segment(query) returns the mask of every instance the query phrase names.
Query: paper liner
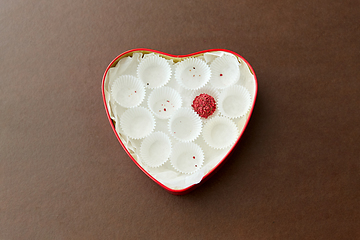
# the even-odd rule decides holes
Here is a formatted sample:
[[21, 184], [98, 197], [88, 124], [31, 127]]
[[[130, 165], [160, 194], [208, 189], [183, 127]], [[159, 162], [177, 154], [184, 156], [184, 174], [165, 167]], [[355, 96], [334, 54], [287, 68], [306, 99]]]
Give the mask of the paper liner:
[[234, 144], [239, 136], [238, 129], [236, 125], [232, 120], [225, 117], [217, 116], [208, 121], [203, 128], [203, 132], [202, 135], [205, 142], [211, 147], [217, 149], [223, 149], [228, 147]]
[[161, 119], [166, 119], [170, 117], [176, 110], [180, 108], [182, 104], [182, 100], [181, 96], [177, 91], [172, 88], [168, 87], [164, 87], [157, 89], [153, 90], [148, 99], [148, 106], [155, 116]]
[[204, 155], [203, 151], [200, 146], [194, 143], [179, 143], [174, 146], [170, 159], [170, 162], [173, 167], [178, 171], [185, 174], [192, 174], [199, 170], [202, 166], [204, 161]]
[[206, 85], [206, 83], [210, 80], [211, 74], [210, 68], [209, 67], [206, 63], [206, 62], [200, 59], [196, 58], [188, 58], [178, 63], [178, 64], [175, 70], [175, 76], [176, 80], [180, 85], [186, 89], [191, 90], [195, 90], [200, 88]]
[[171, 135], [176, 139], [183, 142], [189, 142], [194, 140], [200, 135], [202, 127], [202, 122], [199, 116], [192, 109], [188, 108], [179, 108], [170, 118], [168, 124], [168, 128]]
[[152, 55], [145, 58], [140, 62], [138, 66], [137, 71], [138, 78], [142, 80], [146, 87], [151, 89], [158, 88], [163, 86], [170, 80], [171, 76], [171, 67], [167, 60], [163, 58], [156, 55]]
[[251, 98], [250, 94], [246, 88], [237, 84], [223, 90], [219, 97], [219, 104], [218, 104], [220, 112], [222, 115], [230, 118], [236, 118], [244, 116], [250, 109], [251, 105]]
[[128, 108], [136, 107], [136, 106], [140, 105], [143, 100], [145, 96], [145, 88], [141, 80], [133, 76], [129, 75], [124, 75], [119, 77], [114, 81], [114, 82], [111, 87], [111, 95], [116, 102], [123, 107]]
[[210, 68], [212, 73], [210, 81], [210, 84], [214, 87], [219, 89], [223, 89], [234, 84], [239, 80], [240, 74], [239, 63], [237, 59], [233, 56], [229, 55], [225, 55], [217, 58], [211, 63]]
[[216, 109], [214, 113], [206, 118], [201, 117], [201, 120], [206, 121], [204, 120], [208, 120], [218, 115], [219, 114], [218, 101], [219, 95], [219, 91], [216, 89], [212, 87], [205, 86], [205, 87], [199, 89], [192, 92], [191, 96], [191, 100], [190, 107], [193, 109], [191, 105], [192, 105], [195, 98], [201, 94], [207, 94], [213, 97], [216, 103]]
[[144, 139], [140, 147], [140, 153], [141, 157], [146, 165], [147, 165], [154, 168], [162, 166], [169, 158], [172, 150], [170, 138], [165, 133], [161, 132], [154, 132]]
[[133, 139], [141, 139], [149, 135], [154, 130], [155, 126], [155, 119], [151, 112], [147, 109], [143, 107], [137, 107], [135, 108], [131, 108], [127, 110], [121, 115], [120, 120], [120, 124], [121, 128], [125, 134], [129, 137]]

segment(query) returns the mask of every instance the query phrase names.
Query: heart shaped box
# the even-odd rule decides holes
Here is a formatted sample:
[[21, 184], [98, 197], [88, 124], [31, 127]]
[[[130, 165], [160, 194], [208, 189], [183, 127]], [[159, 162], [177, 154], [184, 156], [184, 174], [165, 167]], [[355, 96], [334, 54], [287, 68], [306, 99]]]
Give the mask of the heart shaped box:
[[[105, 72], [102, 81], [102, 92], [105, 109], [111, 126], [118, 140], [125, 151], [137, 166], [155, 182], [166, 190], [175, 195], [183, 195], [193, 190], [214, 174], [225, 162], [240, 139], [248, 123], [255, 104], [257, 93], [257, 79], [252, 67], [250, 65], [243, 57], [236, 53], [225, 49], [214, 49], [206, 50], [186, 55], [173, 55], [154, 50], [141, 48], [126, 51], [118, 56], [110, 63]], [[155, 54], [167, 60], [171, 60], [175, 63], [179, 62], [190, 57], [195, 58], [202, 58], [206, 55], [209, 61], [213, 61], [212, 57], [224, 54], [231, 54], [235, 56], [240, 63], [241, 75], [238, 81], [248, 86], [251, 97], [251, 105], [245, 116], [242, 117], [237, 124], [239, 134], [235, 142], [215, 164], [215, 165], [203, 173], [203, 177], [195, 183], [190, 183], [190, 186], [180, 187], [171, 187], [161, 182], [155, 177], [150, 174], [136, 159], [137, 158], [135, 153], [126, 147], [128, 138], [123, 136], [120, 137], [118, 132], [116, 129], [120, 124], [115, 122], [111, 115], [109, 84], [109, 71], [117, 66], [118, 62], [124, 58], [132, 57], [138, 54], [144, 55], [149, 54]]]

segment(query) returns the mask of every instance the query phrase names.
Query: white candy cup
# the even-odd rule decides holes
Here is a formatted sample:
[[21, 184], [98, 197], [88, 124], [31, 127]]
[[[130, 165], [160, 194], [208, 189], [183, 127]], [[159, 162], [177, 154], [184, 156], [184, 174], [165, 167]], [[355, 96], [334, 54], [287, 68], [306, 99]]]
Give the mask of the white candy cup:
[[178, 143], [178, 144], [174, 146], [173, 151], [170, 158], [170, 162], [173, 167], [178, 171], [185, 174], [190, 174], [194, 173], [202, 167], [204, 159], [204, 155], [203, 151], [200, 146], [194, 143]]
[[234, 84], [239, 80], [240, 74], [239, 63], [237, 59], [233, 56], [228, 55], [224, 55], [224, 56], [216, 58], [211, 64], [210, 67], [212, 73], [210, 81], [210, 84], [214, 87], [219, 89], [223, 89]]
[[189, 142], [194, 140], [200, 135], [202, 127], [202, 122], [200, 118], [197, 113], [195, 113], [192, 109], [188, 108], [179, 108], [170, 118], [168, 124], [169, 131], [172, 136], [179, 141], [185, 142]]
[[170, 117], [175, 111], [181, 107], [182, 103], [182, 99], [180, 94], [175, 90], [169, 87], [164, 87], [157, 89], [153, 90], [148, 99], [148, 106], [155, 116], [161, 119], [166, 119]]
[[170, 80], [171, 76], [171, 67], [167, 60], [163, 58], [156, 55], [155, 55], [144, 58], [138, 65], [137, 72], [138, 78], [142, 80], [146, 87], [152, 89], [158, 88], [163, 86]]
[[219, 91], [216, 89], [215, 88], [206, 86], [207, 87], [204, 87], [194, 91], [193, 92], [191, 95], [192, 100], [193, 99], [197, 96], [201, 94], [207, 94], [211, 96], [216, 100], [219, 98]]
[[171, 153], [171, 143], [170, 139], [165, 133], [161, 132], [154, 132], [144, 139], [140, 147], [140, 154], [142, 158], [146, 165], [147, 165], [154, 168], [162, 166], [169, 158]]
[[[191, 105], [192, 105], [195, 98], [201, 94], [207, 94], [213, 97], [216, 103], [216, 109], [214, 113], [207, 118], [200, 118], [203, 120], [208, 120], [218, 115], [219, 111], [218, 105], [219, 91], [216, 89], [212, 87], [207, 87], [207, 86], [200, 89], [194, 91], [191, 95]], [[192, 106], [191, 107], [192, 109]]]
[[236, 118], [244, 116], [250, 109], [251, 105], [251, 98], [250, 94], [247, 89], [239, 85], [233, 85], [228, 88], [223, 90], [219, 97], [219, 106], [218, 106], [221, 114], [227, 117], [232, 118]]
[[117, 103], [123, 107], [128, 108], [130, 108], [138, 106], [143, 100], [145, 96], [145, 89], [143, 84], [141, 80], [137, 78], [130, 75], [123, 75], [125, 76], [121, 76], [115, 80], [111, 87], [111, 95]]
[[210, 68], [209, 67], [206, 63], [206, 62], [200, 59], [196, 58], [188, 58], [178, 63], [178, 64], [175, 70], [175, 76], [176, 80], [180, 85], [186, 89], [191, 90], [195, 90], [200, 88], [206, 85], [206, 83], [210, 80], [211, 74]]
[[151, 112], [147, 109], [143, 107], [137, 107], [135, 108], [131, 108], [127, 110], [121, 115], [120, 120], [120, 125], [124, 133], [124, 134], [133, 139], [141, 139], [149, 135], [154, 130], [155, 126], [155, 119]]
[[217, 116], [208, 121], [204, 126], [202, 135], [205, 142], [211, 147], [217, 149], [223, 149], [228, 147], [234, 144], [239, 136], [238, 129], [235, 123], [231, 120], [225, 117], [223, 117]]

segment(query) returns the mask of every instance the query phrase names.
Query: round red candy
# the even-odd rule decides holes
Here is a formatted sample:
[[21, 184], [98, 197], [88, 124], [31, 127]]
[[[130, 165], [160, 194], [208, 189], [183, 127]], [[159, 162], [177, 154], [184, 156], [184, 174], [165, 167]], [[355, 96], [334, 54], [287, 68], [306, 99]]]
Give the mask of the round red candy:
[[213, 114], [215, 112], [216, 108], [216, 104], [215, 99], [211, 96], [207, 94], [201, 94], [198, 96], [196, 96], [193, 102], [192, 106], [194, 110], [194, 111], [198, 113], [200, 117], [207, 118]]

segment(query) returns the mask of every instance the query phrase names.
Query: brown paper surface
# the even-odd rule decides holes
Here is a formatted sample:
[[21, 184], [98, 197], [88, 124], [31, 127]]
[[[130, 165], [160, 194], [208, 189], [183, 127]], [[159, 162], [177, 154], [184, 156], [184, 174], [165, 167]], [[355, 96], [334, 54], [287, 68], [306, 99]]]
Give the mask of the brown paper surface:
[[[0, 2], [0, 235], [0, 239], [285, 239], [360, 239], [360, 155], [359, 151], [360, 55], [359, 5], [357, 1], [154, 1], [73, 1], [18, 0]], [[118, 55], [126, 50], [145, 47], [177, 55], [215, 48], [229, 49], [242, 55], [253, 67], [258, 79], [258, 94], [254, 110], [247, 128], [239, 144], [224, 166], [211, 178], [196, 190], [184, 196], [173, 196], [161, 188], [140, 171], [123, 150], [113, 133], [105, 113], [101, 92], [101, 79], [108, 64]]]

